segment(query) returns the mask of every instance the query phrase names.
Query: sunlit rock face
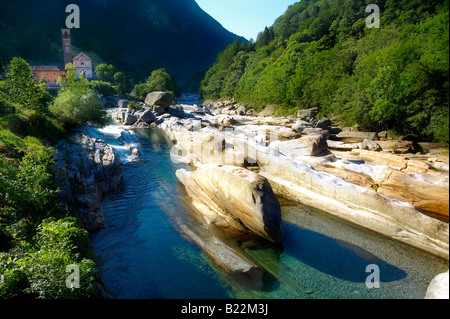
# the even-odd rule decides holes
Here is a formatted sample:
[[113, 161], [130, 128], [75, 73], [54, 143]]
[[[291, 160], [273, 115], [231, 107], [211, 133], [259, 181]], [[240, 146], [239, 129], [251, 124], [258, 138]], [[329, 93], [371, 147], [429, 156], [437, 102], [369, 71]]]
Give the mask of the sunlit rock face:
[[177, 177], [185, 186], [188, 194], [194, 201], [194, 206], [202, 213], [202, 218], [209, 224], [215, 224], [234, 231], [244, 233], [251, 232], [272, 242], [278, 242], [282, 240], [281, 219], [281, 210], [280, 205], [267, 180], [258, 174], [242, 168], [231, 166], [212, 164], [201, 165], [194, 173], [183, 170], [177, 171]]

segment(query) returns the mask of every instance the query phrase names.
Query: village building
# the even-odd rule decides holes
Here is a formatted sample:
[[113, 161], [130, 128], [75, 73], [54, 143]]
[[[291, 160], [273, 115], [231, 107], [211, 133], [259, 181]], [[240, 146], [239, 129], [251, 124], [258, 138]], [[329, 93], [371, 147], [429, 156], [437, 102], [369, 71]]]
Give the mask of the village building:
[[50, 87], [58, 87], [59, 85], [59, 77], [64, 78], [65, 76], [65, 71], [63, 67], [61, 66], [41, 66], [37, 65], [39, 66], [31, 66], [33, 75], [33, 78], [40, 83], [46, 83]]
[[64, 56], [64, 64], [65, 66], [70, 63], [72, 63], [72, 49], [71, 42], [70, 29], [61, 29], [62, 35], [63, 54]]
[[71, 62], [74, 66], [76, 71], [76, 75], [79, 76], [83, 73], [85, 78], [89, 79], [93, 79], [93, 68], [92, 59], [86, 54], [83, 51], [74, 57], [73, 58], [72, 51], [70, 29], [61, 29], [62, 35], [62, 41], [64, 61], [64, 65], [37, 65], [31, 66], [34, 79], [41, 83], [47, 83], [50, 88], [59, 87], [59, 77], [65, 78], [65, 66]]

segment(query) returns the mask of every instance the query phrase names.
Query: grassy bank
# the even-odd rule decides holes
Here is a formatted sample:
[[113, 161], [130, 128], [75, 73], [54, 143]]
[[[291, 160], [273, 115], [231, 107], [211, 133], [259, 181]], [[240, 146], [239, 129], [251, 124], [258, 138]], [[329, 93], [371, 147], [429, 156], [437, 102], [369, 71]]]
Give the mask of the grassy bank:
[[[96, 279], [97, 268], [93, 260], [88, 234], [78, 223], [75, 212], [68, 211], [60, 204], [53, 174], [53, 145], [59, 140], [66, 137], [66, 129], [74, 123], [80, 123], [88, 119], [78, 117], [77, 107], [97, 112], [88, 113], [101, 117], [100, 107], [95, 102], [88, 105], [72, 105], [79, 95], [94, 94], [80, 81], [75, 81], [64, 88], [66, 99], [54, 98], [47, 93], [44, 87], [34, 82], [28, 65], [24, 60], [14, 58], [8, 68], [9, 72], [0, 82], [0, 106], [14, 106], [17, 112], [0, 118], [0, 298], [22, 298], [26, 299], [43, 298], [86, 298], [98, 295]], [[78, 281], [73, 276], [74, 264], [80, 272], [79, 288], [67, 288], [66, 281], [75, 285]]]

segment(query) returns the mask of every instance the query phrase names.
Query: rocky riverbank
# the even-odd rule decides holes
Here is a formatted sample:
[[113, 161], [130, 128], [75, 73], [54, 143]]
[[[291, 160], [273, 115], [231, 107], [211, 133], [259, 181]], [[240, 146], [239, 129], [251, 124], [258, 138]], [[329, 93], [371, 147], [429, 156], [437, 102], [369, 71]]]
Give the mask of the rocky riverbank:
[[[277, 242], [283, 238], [275, 230], [279, 216], [270, 216], [274, 223], [266, 223], [264, 210], [259, 204], [271, 191], [279, 198], [287, 198], [319, 209], [338, 218], [376, 232], [393, 239], [421, 249], [448, 260], [448, 198], [449, 188], [448, 155], [428, 152], [415, 141], [399, 140], [398, 146], [390, 149], [383, 148], [382, 132], [363, 132], [334, 126], [329, 118], [316, 119], [314, 110], [299, 111], [298, 117], [287, 117], [259, 116], [241, 107], [221, 105], [170, 105], [153, 97], [136, 109], [120, 108], [113, 112], [113, 119], [131, 127], [159, 127], [173, 144], [171, 155], [173, 161], [189, 164], [196, 168], [195, 172], [178, 171], [177, 176], [185, 188], [196, 215], [207, 225], [225, 230], [236, 236], [254, 236]], [[205, 244], [204, 248], [219, 265], [224, 262], [220, 250]], [[199, 244], [208, 242], [190, 231], [184, 232]], [[249, 265], [248, 256], [237, 251], [244, 265]], [[215, 245], [222, 240], [211, 232]], [[272, 199], [271, 210], [276, 212], [276, 202]], [[257, 183], [248, 183], [249, 179], [262, 181]], [[440, 216], [443, 221], [428, 215]], [[261, 187], [262, 183], [271, 187]]]
[[123, 162], [114, 149], [103, 141], [80, 133], [74, 135], [68, 140], [61, 141], [55, 148], [56, 150], [54, 161], [55, 176], [57, 184], [61, 190], [60, 197], [61, 202], [71, 210], [77, 212], [80, 220], [84, 228], [90, 232], [94, 232], [98, 231], [104, 227], [104, 220], [101, 207], [101, 203], [103, 195], [116, 189], [122, 180]]

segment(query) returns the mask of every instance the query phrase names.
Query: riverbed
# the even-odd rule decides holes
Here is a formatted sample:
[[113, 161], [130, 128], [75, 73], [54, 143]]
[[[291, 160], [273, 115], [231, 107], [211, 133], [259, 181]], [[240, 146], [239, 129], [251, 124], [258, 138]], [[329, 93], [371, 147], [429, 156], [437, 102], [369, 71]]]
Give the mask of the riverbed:
[[[295, 299], [424, 299], [429, 283], [435, 276], [448, 270], [448, 261], [333, 218], [321, 211], [296, 203], [280, 199], [282, 207], [284, 239], [280, 245], [255, 240], [241, 242], [228, 238], [231, 245], [237, 245], [266, 269], [260, 279], [248, 285], [229, 275], [221, 269], [193, 242], [180, 229], [180, 225], [186, 225], [198, 232], [204, 233], [208, 230], [191, 217], [189, 209], [184, 203], [184, 192], [175, 175], [175, 171], [186, 166], [173, 163], [170, 158], [170, 144], [160, 129], [135, 129], [141, 155], [140, 159], [129, 159], [129, 151], [117, 140], [123, 127], [111, 125], [101, 129], [87, 128], [86, 133], [104, 140], [116, 149], [126, 164], [123, 175], [123, 182], [117, 191], [109, 194], [104, 198], [102, 205], [106, 228], [90, 237], [107, 287], [112, 297], [120, 299], [240, 299], [244, 298]], [[374, 269], [379, 270], [379, 286], [373, 284]]]

